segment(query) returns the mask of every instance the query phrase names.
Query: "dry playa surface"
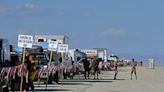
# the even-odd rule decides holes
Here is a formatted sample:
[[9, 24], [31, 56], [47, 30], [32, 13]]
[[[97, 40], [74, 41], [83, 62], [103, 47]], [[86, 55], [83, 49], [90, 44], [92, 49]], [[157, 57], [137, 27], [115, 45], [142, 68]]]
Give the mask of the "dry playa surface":
[[[113, 78], [114, 72], [110, 71], [102, 71], [100, 77], [99, 75], [99, 79], [94, 80], [92, 75], [90, 79], [84, 80], [84, 78], [81, 74], [81, 76], [77, 76], [72, 80], [65, 80], [61, 81], [58, 85], [48, 85], [47, 90], [48, 91], [44, 90], [44, 92], [164, 92], [164, 68], [162, 67], [157, 67], [154, 69], [149, 69], [145, 67], [138, 67], [137, 70], [138, 77], [137, 81], [133, 75], [133, 80], [130, 79], [130, 72], [131, 68], [129, 67], [122, 67], [124, 68], [119, 68], [119, 72], [117, 78], [119, 79], [117, 80], [113, 80]], [[45, 87], [41, 87], [37, 88], [36, 86], [36, 92], [43, 92], [42, 88], [45, 89]]]

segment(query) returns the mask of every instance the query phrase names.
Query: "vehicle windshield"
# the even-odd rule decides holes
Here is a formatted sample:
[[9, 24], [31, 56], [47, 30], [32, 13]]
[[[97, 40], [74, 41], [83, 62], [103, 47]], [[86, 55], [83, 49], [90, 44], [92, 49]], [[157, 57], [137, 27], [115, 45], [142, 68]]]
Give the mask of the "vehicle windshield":
[[32, 48], [28, 48], [26, 54], [27, 56], [31, 54], [33, 54], [35, 57], [36, 62], [38, 67], [41, 65], [47, 65], [48, 58], [47, 57], [45, 52], [44, 52], [42, 47], [40, 46], [33, 46]]
[[1, 39], [0, 42], [0, 66], [3, 67], [7, 66], [11, 66], [10, 53], [10, 49], [9, 42], [7, 40], [3, 39]]
[[46, 65], [48, 60], [47, 59], [45, 54], [43, 53], [36, 53], [35, 55], [37, 63], [37, 65]]
[[80, 62], [86, 57], [86, 54], [82, 52], [79, 52], [79, 51], [75, 53], [76, 55], [77, 61]]

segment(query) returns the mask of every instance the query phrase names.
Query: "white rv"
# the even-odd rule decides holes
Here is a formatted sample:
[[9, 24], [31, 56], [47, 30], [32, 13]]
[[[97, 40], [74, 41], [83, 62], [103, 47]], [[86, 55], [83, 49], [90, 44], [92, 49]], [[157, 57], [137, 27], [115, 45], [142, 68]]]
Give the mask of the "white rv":
[[68, 37], [66, 36], [52, 35], [35, 35], [34, 40], [36, 42], [43, 42], [54, 41], [58, 41], [60, 45], [61, 44], [68, 44]]

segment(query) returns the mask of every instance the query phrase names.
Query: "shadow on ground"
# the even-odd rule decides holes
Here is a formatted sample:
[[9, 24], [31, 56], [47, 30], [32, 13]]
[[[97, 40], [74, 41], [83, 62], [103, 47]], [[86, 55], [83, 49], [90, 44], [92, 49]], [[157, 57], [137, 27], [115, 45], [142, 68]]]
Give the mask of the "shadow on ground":
[[[47, 87], [57, 87], [55, 88], [60, 87], [59, 85], [55, 84], [49, 85], [48, 83]], [[35, 85], [36, 88], [46, 88], [46, 85], [39, 85], [41, 86]]]
[[[104, 80], [115, 80], [113, 79], [101, 79]], [[124, 79], [115, 79], [118, 80], [126, 80]]]
[[73, 90], [65, 89], [37, 89], [35, 90], [36, 92], [41, 91], [71, 91]]
[[[70, 82], [68, 83], [81, 82], [92, 82], [90, 83], [98, 82], [105, 83], [109, 83], [114, 82], [112, 80], [114, 79], [74, 79], [72, 80], [66, 80], [60, 81], [61, 84], [67, 82], [67, 83]], [[123, 79], [117, 79], [120, 80], [125, 80]], [[84, 85], [86, 85], [85, 83]]]
[[[46, 89], [45, 87], [45, 89], [41, 88], [43, 89], [35, 88], [35, 92], [46, 91], [54, 91], [52, 92], [57, 91], [73, 91], [69, 89], [61, 89], [53, 88], [55, 89], [50, 88]], [[14, 90], [17, 92], [19, 92], [19, 90]], [[31, 92], [33, 90], [28, 90]]]
[[89, 84], [80, 83], [76, 83], [69, 81], [65, 82], [67, 81], [62, 81], [64, 82], [59, 82], [58, 85], [87, 85]]

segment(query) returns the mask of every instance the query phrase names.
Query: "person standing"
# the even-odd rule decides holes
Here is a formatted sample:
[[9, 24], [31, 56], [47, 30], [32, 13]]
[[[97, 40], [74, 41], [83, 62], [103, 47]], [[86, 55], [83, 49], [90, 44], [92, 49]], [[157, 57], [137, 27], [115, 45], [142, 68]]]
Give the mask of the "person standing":
[[131, 79], [132, 81], [133, 72], [135, 75], [137, 81], [137, 73], [136, 72], [137, 62], [134, 61], [134, 59], [132, 59], [132, 64], [131, 75]]
[[27, 69], [26, 65], [23, 65], [22, 63], [22, 71], [23, 81], [22, 86], [22, 90], [24, 90], [24, 92], [26, 92], [27, 88], [26, 89], [27, 85], [26, 78], [27, 73]]
[[75, 76], [74, 71], [74, 62], [71, 56], [71, 63], [70, 74], [70, 78], [73, 79], [74, 74]]
[[[89, 67], [90, 65], [90, 63], [87, 59], [86, 57], [83, 61], [84, 71], [85, 80], [87, 76], [89, 80], [90, 69]], [[88, 72], [88, 76], [86, 75]]]
[[27, 92], [29, 90], [29, 86], [31, 88], [32, 92], [35, 92], [34, 87], [33, 81], [34, 81], [36, 74], [36, 63], [35, 58], [33, 54], [30, 54], [28, 57], [27, 65], [28, 75], [28, 79], [27, 88]]
[[95, 78], [96, 73], [97, 74], [97, 78], [98, 80], [99, 68], [99, 61], [100, 60], [96, 59], [94, 69], [94, 80]]
[[141, 60], [140, 62], [140, 66], [142, 67], [143, 66], [143, 62]]

